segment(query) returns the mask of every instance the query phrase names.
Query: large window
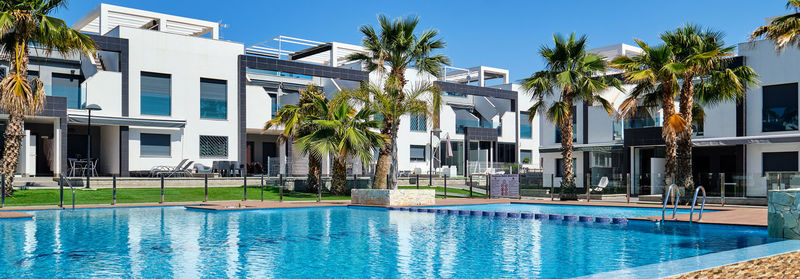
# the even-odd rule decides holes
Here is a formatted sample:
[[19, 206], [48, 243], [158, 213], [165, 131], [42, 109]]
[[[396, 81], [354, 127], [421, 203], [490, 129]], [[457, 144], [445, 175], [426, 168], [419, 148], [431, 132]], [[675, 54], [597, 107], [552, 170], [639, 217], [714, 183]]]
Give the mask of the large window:
[[426, 131], [426, 127], [427, 121], [426, 117], [423, 115], [410, 115], [410, 130], [413, 131], [422, 131], [422, 132]]
[[271, 111], [271, 115], [273, 118], [277, 115], [277, 111], [279, 110], [278, 100], [278, 96], [277, 93], [268, 93], [269, 99], [270, 97]]
[[766, 86], [762, 87], [762, 95], [763, 99], [762, 106], [762, 132], [783, 131], [794, 131], [798, 130], [798, 83], [785, 84]]
[[167, 74], [152, 73], [146, 72], [141, 72], [141, 85], [140, 100], [141, 114], [148, 115], [162, 115], [169, 116], [171, 113], [171, 77]]
[[200, 157], [211, 158], [226, 158], [228, 155], [228, 137], [224, 136], [204, 136], [200, 135]]
[[526, 113], [520, 113], [519, 117], [520, 119], [520, 138], [524, 138], [528, 139], [532, 138], [533, 131], [531, 121], [529, 120], [530, 114]]
[[218, 80], [201, 78], [200, 83], [200, 110], [201, 118], [222, 119], [227, 119], [227, 82], [223, 80]]
[[532, 164], [532, 150], [520, 150], [520, 162], [523, 164]]
[[169, 157], [171, 154], [171, 139], [170, 135], [166, 134], [150, 134], [142, 133], [140, 136], [140, 156], [165, 156]]
[[80, 85], [82, 77], [73, 75], [65, 74], [53, 73], [52, 76], [51, 95], [54, 96], [67, 97], [67, 108], [72, 109], [79, 109], [83, 108], [83, 103]]
[[415, 162], [425, 161], [426, 153], [426, 146], [422, 145], [411, 145], [410, 148], [410, 161]]
[[772, 172], [798, 172], [798, 152], [766, 152], [762, 154], [762, 163], [763, 173]]

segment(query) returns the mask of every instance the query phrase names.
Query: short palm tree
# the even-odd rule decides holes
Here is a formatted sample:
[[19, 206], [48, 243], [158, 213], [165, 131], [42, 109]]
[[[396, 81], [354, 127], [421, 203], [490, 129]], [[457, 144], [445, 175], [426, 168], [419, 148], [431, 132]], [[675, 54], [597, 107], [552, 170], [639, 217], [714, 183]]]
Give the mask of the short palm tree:
[[722, 33], [708, 29], [704, 30], [696, 25], [687, 24], [675, 30], [663, 33], [661, 38], [667, 46], [671, 47], [677, 60], [687, 67], [680, 75], [681, 85], [679, 97], [679, 112], [684, 121], [684, 125], [677, 133], [677, 157], [675, 175], [675, 183], [687, 190], [686, 193], [692, 193], [694, 184], [692, 173], [692, 141], [693, 129], [691, 124], [695, 122], [692, 114], [700, 107], [695, 105], [696, 87], [703, 88], [704, 92], [698, 96], [704, 98], [706, 103], [735, 100], [742, 97], [748, 86], [755, 81], [755, 72], [748, 66], [744, 65], [732, 69], [728, 68], [735, 49], [733, 46], [725, 46]]
[[[563, 170], [560, 199], [565, 200], [577, 200], [572, 154], [573, 150], [573, 105], [578, 101], [601, 104], [611, 115], [614, 110], [610, 103], [599, 95], [599, 92], [611, 86], [622, 90], [620, 81], [614, 78], [603, 75], [608, 66], [604, 56], [586, 52], [586, 36], [577, 37], [573, 32], [567, 39], [559, 35], [553, 35], [554, 47], [542, 46], [539, 52], [546, 62], [546, 69], [537, 72], [522, 81], [522, 86], [532, 94], [532, 98], [538, 101], [528, 110], [531, 121], [538, 112], [543, 112], [551, 122], [558, 126], [561, 132], [561, 147]], [[553, 102], [547, 100], [554, 97]]]
[[643, 41], [635, 40], [644, 53], [632, 57], [622, 56], [612, 59], [611, 66], [625, 71], [624, 76], [627, 81], [635, 85], [618, 109], [621, 117], [626, 118], [633, 117], [639, 106], [661, 106], [663, 113], [662, 137], [665, 143], [665, 177], [667, 183], [672, 183], [675, 173], [677, 154], [677, 141], [676, 132], [685, 127], [686, 122], [680, 115], [675, 113], [675, 99], [680, 88], [679, 79], [686, 70], [686, 66], [677, 60], [671, 46], [663, 45], [651, 47]]
[[[300, 91], [298, 103], [293, 105], [289, 104], [278, 110], [275, 117], [265, 124], [264, 131], [276, 126], [283, 125], [283, 130], [279, 138], [279, 142], [285, 142], [305, 136], [313, 132], [315, 127], [309, 119], [322, 117], [321, 112], [315, 101], [317, 97], [325, 98], [325, 94], [317, 86], [309, 85], [306, 89]], [[320, 185], [321, 167], [322, 158], [316, 156], [306, 150], [302, 150], [308, 155], [308, 174], [306, 184], [306, 189], [310, 192], [317, 192]]]
[[381, 121], [371, 119], [374, 113], [368, 106], [357, 111], [346, 101], [336, 101], [330, 102], [319, 96], [314, 97], [315, 106], [320, 109], [320, 117], [313, 116], [308, 118], [314, 127], [310, 134], [298, 138], [297, 142], [304, 150], [308, 150], [312, 156], [321, 157], [327, 154], [333, 155], [333, 164], [331, 190], [332, 195], [342, 195], [347, 194], [346, 181], [346, 163], [348, 158], [357, 158], [363, 162], [368, 163], [373, 159], [373, 151], [383, 145], [386, 140], [383, 136], [372, 130], [380, 127]]
[[[392, 20], [381, 14], [378, 19], [381, 30], [377, 32], [372, 26], [366, 25], [360, 27], [360, 31], [364, 36], [362, 44], [367, 51], [366, 53], [354, 53], [348, 57], [348, 61], [359, 61], [365, 64], [369, 72], [377, 72], [387, 77], [383, 80], [384, 92], [401, 92], [407, 83], [406, 74], [406, 69], [413, 66], [421, 73], [426, 73], [438, 78], [441, 73], [443, 65], [449, 65], [450, 60], [445, 56], [434, 52], [445, 47], [445, 42], [437, 38], [438, 30], [427, 30], [418, 35], [414, 34], [420, 18], [412, 17]], [[400, 123], [399, 114], [384, 114], [381, 132], [390, 139], [380, 150], [375, 172], [373, 188], [382, 189], [386, 187], [386, 176], [391, 173], [390, 182], [392, 188], [396, 188], [397, 162], [396, 142], [397, 138], [397, 127]], [[406, 100], [403, 94], [399, 94], [395, 101], [398, 106]], [[437, 120], [434, 124], [439, 124]]]
[[793, 9], [794, 13], [787, 15], [776, 17], [767, 25], [759, 27], [750, 34], [750, 39], [754, 40], [762, 37], [772, 41], [775, 43], [776, 49], [780, 50], [789, 45], [794, 45], [800, 47], [800, 12], [797, 11], [800, 9], [800, 1], [796, 0], [789, 0], [786, 5], [786, 9]]
[[[0, 2], [0, 55], [10, 60], [10, 70], [8, 75], [0, 81], [0, 106], [10, 114], [5, 134], [5, 141], [3, 158], [0, 167], [0, 173], [5, 175], [7, 185], [12, 185], [14, 172], [18, 161], [21, 141], [23, 136], [24, 115], [34, 115], [43, 109], [45, 102], [45, 94], [43, 84], [37, 77], [29, 82], [27, 74], [29, 59], [29, 47], [35, 46], [44, 50], [47, 55], [54, 51], [65, 54], [73, 52], [92, 53], [96, 45], [88, 36], [70, 28], [63, 20], [49, 16], [55, 10], [65, 5], [66, 1], [60, 0], [5, 0]], [[11, 187], [7, 187], [7, 195], [13, 194]]]

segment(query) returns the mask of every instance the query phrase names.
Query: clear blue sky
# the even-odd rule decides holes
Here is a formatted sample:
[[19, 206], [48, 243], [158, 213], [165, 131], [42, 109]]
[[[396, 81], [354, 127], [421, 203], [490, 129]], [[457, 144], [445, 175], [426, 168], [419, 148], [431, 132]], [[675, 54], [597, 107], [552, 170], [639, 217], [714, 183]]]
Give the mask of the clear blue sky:
[[588, 35], [591, 48], [620, 43], [634, 44], [633, 37], [656, 43], [659, 33], [687, 22], [699, 24], [725, 32], [728, 45], [745, 41], [749, 32], [763, 24], [766, 17], [785, 13], [784, 0], [743, 0], [601, 1], [477, 1], [473, 0], [451, 1], [412, 0], [390, 1], [354, 1], [342, 0], [312, 1], [219, 1], [201, 0], [189, 1], [167, 0], [71, 0], [67, 8], [57, 11], [56, 15], [71, 24], [102, 2], [106, 3], [212, 21], [221, 21], [229, 27], [220, 30], [223, 39], [241, 42], [248, 45], [279, 35], [291, 36], [321, 41], [332, 41], [359, 44], [361, 37], [357, 28], [364, 24], [376, 24], [376, 15], [383, 13], [392, 17], [419, 15], [423, 29], [436, 28], [447, 43], [444, 53], [452, 59], [454, 67], [468, 67], [482, 65], [509, 69], [513, 80], [524, 78], [542, 67], [542, 60], [536, 53], [540, 45], [552, 43], [552, 34], [557, 32], [565, 34], [572, 32]]

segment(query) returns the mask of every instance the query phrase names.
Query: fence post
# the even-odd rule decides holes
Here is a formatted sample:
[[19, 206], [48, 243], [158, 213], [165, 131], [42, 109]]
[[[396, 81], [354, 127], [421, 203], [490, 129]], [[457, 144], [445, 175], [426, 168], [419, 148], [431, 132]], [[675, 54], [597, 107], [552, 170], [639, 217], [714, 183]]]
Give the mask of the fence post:
[[473, 178], [471, 174], [469, 176], [469, 197], [472, 198], [473, 198]]
[[[5, 206], [5, 202], [6, 182], [6, 176], [7, 175], [3, 174], [1, 180], [2, 178], [2, 182], [0, 182], [0, 184], [3, 186], [0, 186], [0, 192], [2, 192], [0, 195], [0, 208], [4, 207]], [[62, 191], [62, 196], [63, 196], [63, 189]], [[62, 201], [63, 201], [63, 197], [62, 197]]]
[[487, 174], [487, 198], [491, 199], [491, 174]]
[[204, 174], [204, 198], [203, 202], [207, 202], [208, 200], [208, 174]]
[[626, 187], [626, 197], [627, 203], [630, 203], [630, 196], [631, 184], [632, 184], [630, 180], [631, 180], [631, 176], [629, 172], [628, 174], [627, 172], [626, 177], [625, 183]]
[[721, 206], [724, 206], [725, 204], [725, 185], [726, 187], [725, 178], [725, 173], [720, 173], [721, 193]]
[[443, 175], [444, 181], [444, 199], [448, 198], [447, 197], [447, 175]]
[[283, 185], [284, 183], [283, 178], [283, 174], [280, 174], [279, 177], [279, 202], [282, 202], [283, 198]]
[[160, 181], [161, 197], [160, 204], [163, 204], [165, 199], [164, 197], [165, 195], [165, 179], [163, 173], [160, 178], [161, 178]]
[[416, 176], [416, 188], [419, 189], [419, 181], [420, 177], [418, 173]]
[[[62, 208], [63, 208], [63, 181], [63, 175], [59, 175], [59, 198], [60, 196], [59, 203], [59, 207]], [[4, 191], [5, 185], [5, 181], [4, 176], [6, 175], [3, 175], [3, 183], [2, 181], [3, 187], [3, 196], [5, 191], [5, 189]]]
[[586, 198], [587, 202], [590, 202], [590, 198], [591, 188], [589, 184], [590, 184], [590, 174], [586, 173], [585, 176], [584, 185], [586, 189]]
[[390, 189], [390, 176], [391, 175], [387, 174], [386, 179], [386, 188], [389, 189]]
[[[324, 184], [324, 182], [322, 179], [321, 174], [319, 180], [318, 178], [317, 187], [318, 188], [317, 195], [317, 202], [321, 202], [321, 190]], [[355, 173], [354, 176], [355, 178]]]
[[551, 189], [550, 193], [551, 201], [555, 200], [554, 199], [554, 174], [551, 174]]
[[265, 201], [264, 200], [264, 175], [262, 172], [260, 182], [260, 186], [261, 202]]
[[117, 194], [117, 184], [116, 175], [112, 175], [112, 205], [114, 205], [116, 204]]

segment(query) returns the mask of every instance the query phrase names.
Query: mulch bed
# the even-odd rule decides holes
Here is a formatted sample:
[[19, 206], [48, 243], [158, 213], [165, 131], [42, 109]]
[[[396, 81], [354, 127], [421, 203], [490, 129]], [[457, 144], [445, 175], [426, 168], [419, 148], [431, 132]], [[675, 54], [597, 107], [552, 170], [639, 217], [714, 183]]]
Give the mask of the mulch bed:
[[784, 254], [733, 264], [680, 275], [671, 278], [766, 278], [800, 278], [800, 252], [792, 252]]

